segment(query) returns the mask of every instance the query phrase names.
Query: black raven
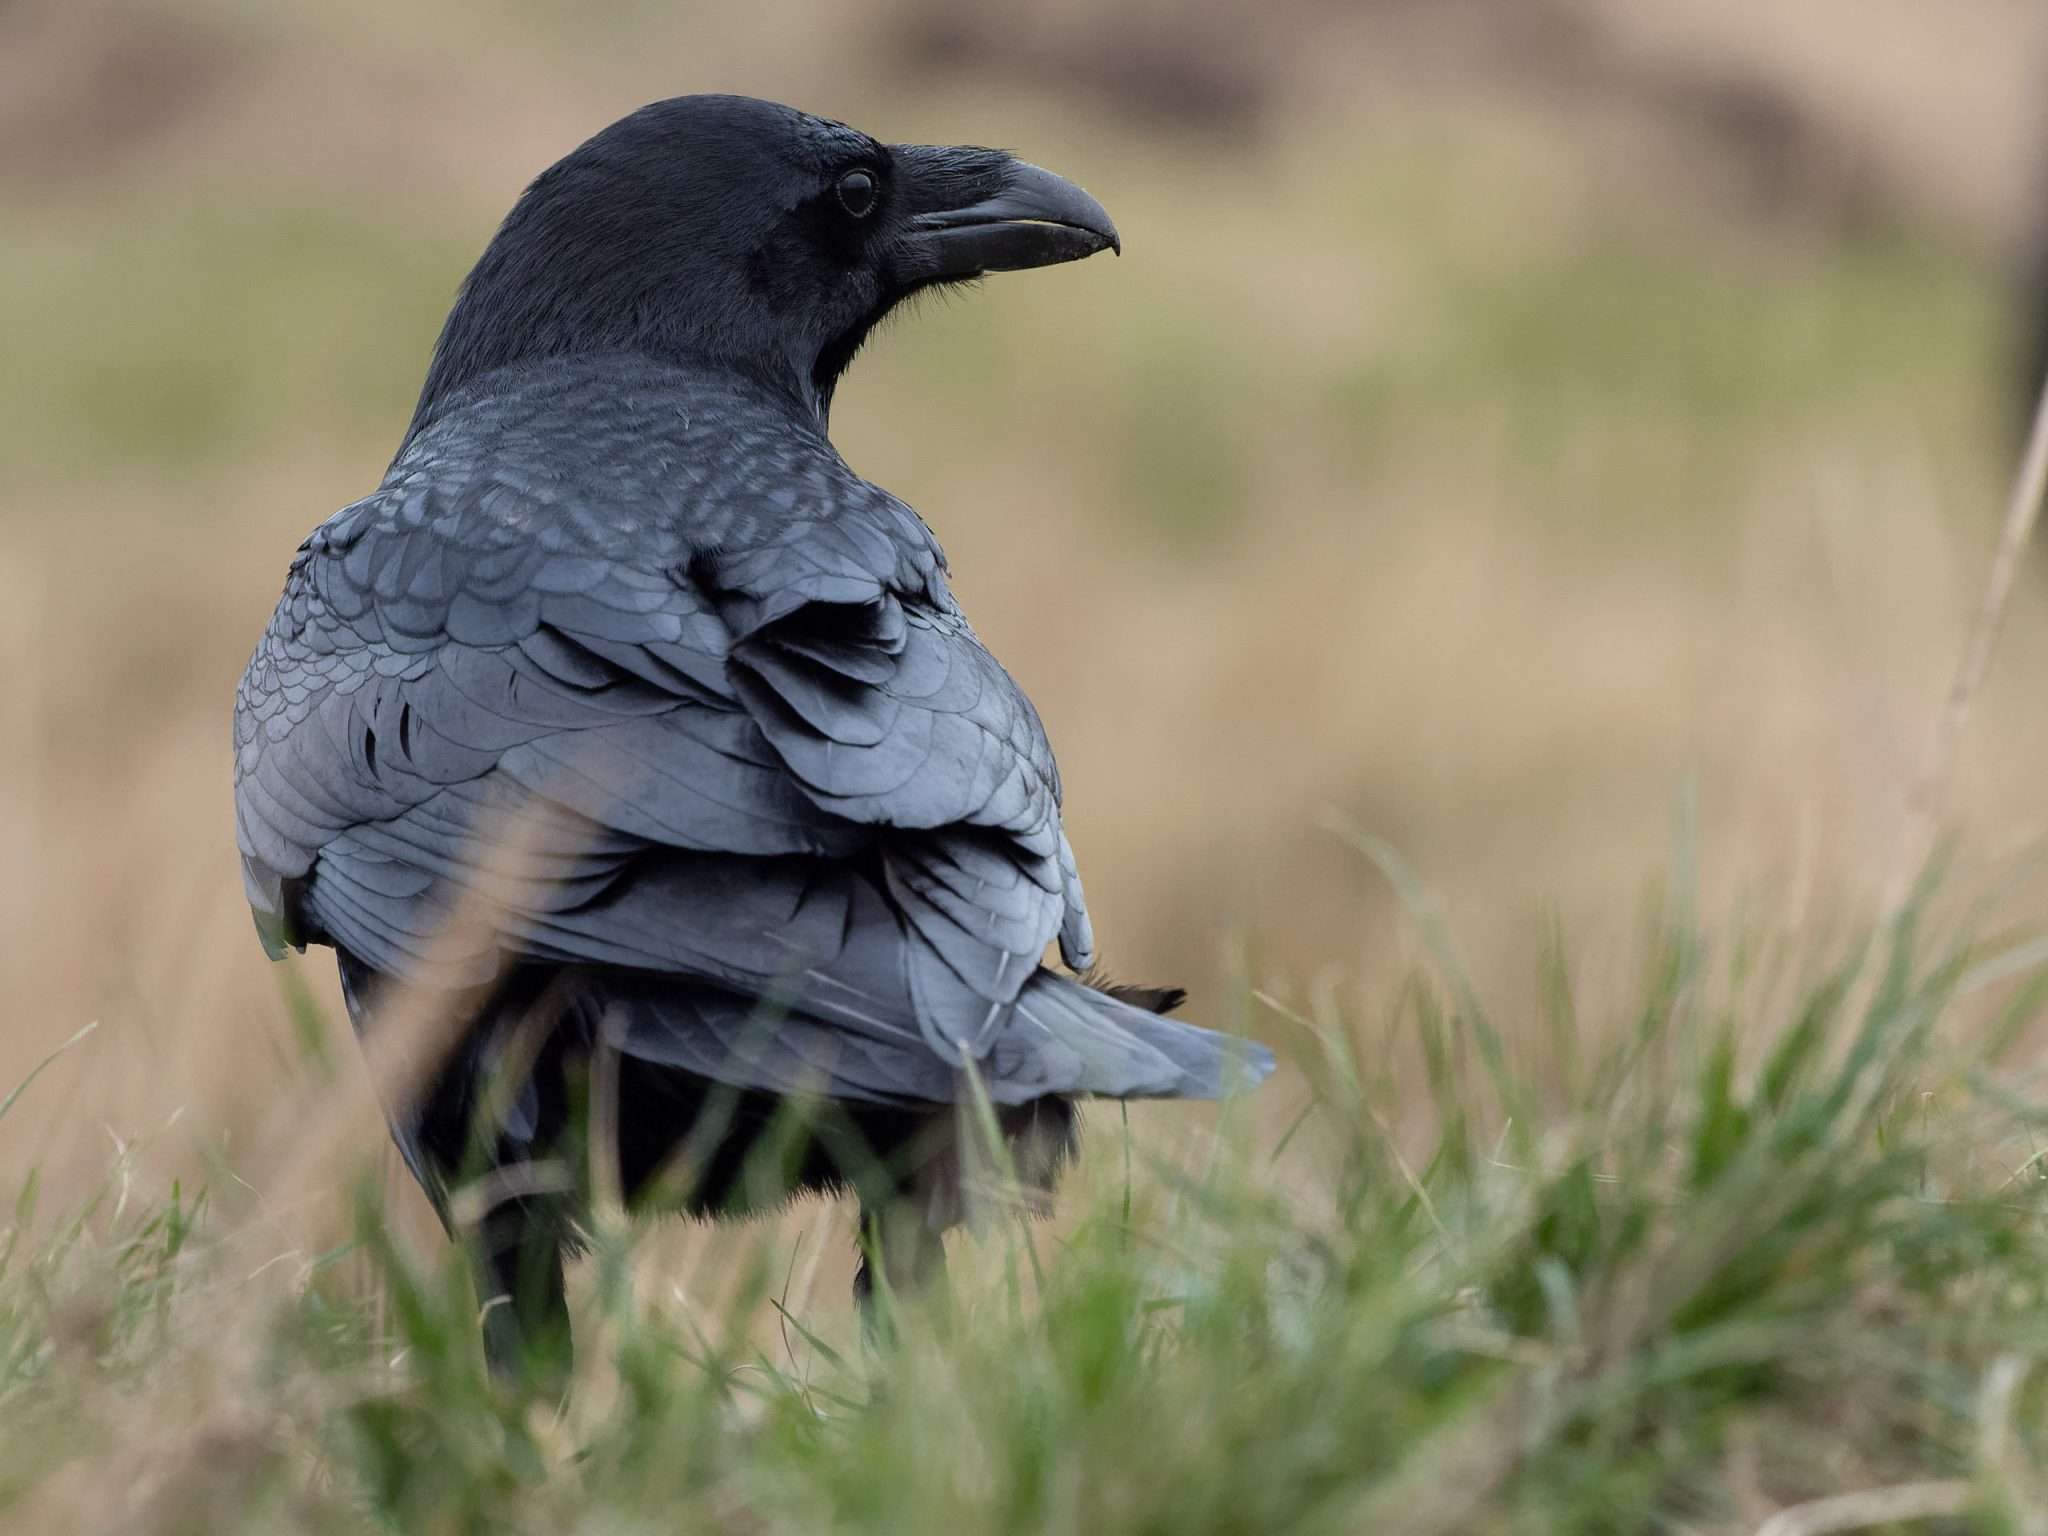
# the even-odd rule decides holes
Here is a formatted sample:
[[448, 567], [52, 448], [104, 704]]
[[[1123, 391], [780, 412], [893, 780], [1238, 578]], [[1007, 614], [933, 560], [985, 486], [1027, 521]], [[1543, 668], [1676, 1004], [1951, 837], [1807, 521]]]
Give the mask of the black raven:
[[[566, 1356], [563, 1255], [575, 1243], [579, 1192], [501, 1176], [527, 1165], [581, 1169], [596, 1125], [628, 1201], [664, 1195], [701, 1214], [739, 1213], [811, 1188], [852, 1188], [862, 1203], [867, 1266], [907, 1285], [944, 1260], [938, 1235], [960, 1219], [967, 1118], [985, 1104], [1027, 1181], [1048, 1190], [1076, 1135], [1072, 1096], [1210, 1097], [1264, 1078], [1272, 1059], [1261, 1047], [1161, 1017], [1178, 993], [1122, 993], [1041, 963], [1049, 943], [1081, 974], [1095, 951], [1049, 744], [1033, 706], [976, 637], [949, 591], [944, 554], [915, 511], [847, 467], [826, 436], [835, 385], [876, 322], [920, 289], [1120, 248], [1102, 206], [1060, 177], [992, 149], [883, 144], [837, 123], [750, 98], [701, 95], [655, 103], [606, 128], [532, 182], [460, 289], [405, 438], [381, 485], [308, 536], [236, 695], [235, 806], [246, 888], [266, 947], [331, 945], [356, 1028], [372, 1031], [395, 988], [431, 994], [460, 1020], [455, 1043], [418, 1093], [388, 1107], [407, 1164], [477, 1260], [488, 1353], [500, 1366]], [[458, 1221], [471, 1179], [510, 1196]]]

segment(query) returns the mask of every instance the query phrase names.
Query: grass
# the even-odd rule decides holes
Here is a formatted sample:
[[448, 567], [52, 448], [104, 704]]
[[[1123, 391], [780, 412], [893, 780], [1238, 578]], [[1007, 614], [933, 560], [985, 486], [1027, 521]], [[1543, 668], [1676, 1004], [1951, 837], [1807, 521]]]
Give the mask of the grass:
[[217, 1219], [203, 1197], [125, 1198], [141, 1149], [123, 1153], [100, 1196], [79, 1210], [39, 1212], [30, 1175], [0, 1245], [0, 1514], [23, 1529], [402, 1531], [1734, 1531], [1821, 1496], [1885, 1489], [1875, 1511], [1947, 1510], [1953, 1530], [2028, 1531], [2045, 1515], [2040, 1416], [2048, 1390], [2048, 1227], [2031, 1087], [2000, 1062], [2048, 997], [2048, 978], [1933, 924], [1922, 900], [1881, 931], [1833, 945], [1708, 936], [1675, 900], [1655, 923], [1627, 1006], [1591, 1016], [1555, 943], [1527, 1000], [1498, 1016], [1479, 1001], [1435, 920], [1423, 923], [1431, 963], [1374, 1022], [1264, 1008], [1264, 1032], [1290, 1041], [1313, 1089], [1292, 1129], [1267, 1142], [1239, 1117], [1180, 1147], [1128, 1143], [1103, 1119], [1060, 1226], [1029, 1235], [999, 1222], [963, 1249], [945, 1308], [912, 1309], [899, 1352], [866, 1351], [783, 1301], [797, 1258], [738, 1228], [713, 1247], [726, 1271], [663, 1297], [635, 1288], [630, 1230], [598, 1231], [579, 1306], [584, 1370], [567, 1408], [486, 1380], [461, 1272], [409, 1249], [372, 1193], [358, 1200], [352, 1243], [289, 1267], [262, 1261], [261, 1219]]
[[433, 337], [463, 271], [463, 247], [377, 222], [287, 205], [188, 204], [166, 199], [111, 222], [102, 217], [24, 221], [0, 236], [0, 284], [40, 298], [13, 332], [16, 364], [0, 382], [0, 472], [69, 478], [120, 463], [145, 471], [189, 471], [192, 465], [250, 456], [284, 435], [318, 447], [381, 429], [415, 386]]

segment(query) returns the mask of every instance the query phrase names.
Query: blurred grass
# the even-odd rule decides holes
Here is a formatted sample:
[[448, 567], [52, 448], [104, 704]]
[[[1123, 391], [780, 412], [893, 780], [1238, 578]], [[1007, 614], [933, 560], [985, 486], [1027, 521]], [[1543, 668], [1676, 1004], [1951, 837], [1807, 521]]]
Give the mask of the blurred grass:
[[[1644, 482], [1729, 469], [1772, 440], [1841, 413], [1893, 415], [1935, 436], [1968, 443], [1976, 392], [2003, 316], [1999, 298], [1959, 255], [1925, 239], [1891, 236], [1786, 264], [1764, 260], [1747, 271], [1685, 252], [1659, 252], [1623, 235], [1598, 237], [1570, 258], [1500, 271], [1447, 270], [1434, 323], [1399, 369], [1401, 403], [1417, 415], [1455, 415], [1489, 401], [1504, 415], [1508, 442], [1520, 468], [1552, 472], [1588, 420], [1644, 457], [1626, 467]], [[1728, 482], [1677, 481], [1686, 509], [1704, 514]], [[1395, 392], [1383, 378], [1368, 394], [1383, 401]]]
[[[1264, 1027], [1292, 1033], [1313, 1092], [1295, 1126], [1276, 1140], [1237, 1115], [1218, 1135], [1137, 1147], [1135, 1189], [1101, 1144], [1038, 1268], [1007, 1224], [960, 1246], [948, 1307], [912, 1312], [900, 1352], [863, 1350], [843, 1313], [816, 1308], [800, 1244], [739, 1231], [651, 1291], [637, 1282], [632, 1233], [600, 1223], [577, 1297], [583, 1368], [567, 1406], [485, 1378], [460, 1267], [412, 1252], [372, 1192], [358, 1197], [354, 1243], [324, 1255], [277, 1253], [260, 1204], [128, 1197], [144, 1148], [126, 1151], [92, 1204], [38, 1215], [30, 1183], [0, 1251], [0, 1517], [35, 1530], [533, 1532], [720, 1528], [756, 1531], [1753, 1531], [1770, 1512], [1838, 1491], [1910, 1488], [1966, 1530], [2023, 1532], [2048, 1513], [2039, 1423], [2048, 1380], [2048, 1240], [2035, 1126], [2005, 1054], [2048, 988], [2040, 971], [1909, 911], [1887, 931], [1792, 952], [1697, 926], [1683, 885], [1638, 954], [1639, 985], [1612, 1009], [1589, 1003], [1557, 948], [1539, 988], [1551, 1020], [1486, 1002], [1447, 946], [1374, 1017], [1263, 1011]], [[1577, 1042], [1569, 1063], [1512, 1049], [1549, 1028]], [[1428, 1062], [1422, 1097], [1391, 1060], [1412, 1048]]]
[[0, 286], [35, 299], [19, 308], [9, 329], [10, 366], [0, 374], [0, 474], [67, 481], [115, 472], [185, 474], [248, 457], [285, 436], [332, 452], [352, 448], [381, 429], [421, 372], [423, 358], [472, 251], [414, 227], [368, 222], [339, 210], [259, 205], [182, 206], [168, 202], [112, 220], [99, 212], [71, 218], [13, 221], [0, 230]]

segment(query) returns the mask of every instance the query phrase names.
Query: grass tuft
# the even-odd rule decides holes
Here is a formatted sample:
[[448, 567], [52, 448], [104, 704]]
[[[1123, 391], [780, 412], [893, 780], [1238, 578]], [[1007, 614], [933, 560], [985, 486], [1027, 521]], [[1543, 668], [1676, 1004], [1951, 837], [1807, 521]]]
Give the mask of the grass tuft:
[[[1487, 1531], [1819, 1530], [1857, 1510], [1875, 1521], [1973, 1517], [1979, 1530], [2024, 1530], [2041, 1518], [2048, 1247], [2033, 1097], [1997, 1056], [2044, 995], [2039, 976], [1934, 928], [1922, 901], [1783, 984], [1749, 944], [1713, 942], [1676, 899], [1653, 929], [1633, 997], [1601, 1009], [1577, 992], [1563, 937], [1552, 935], [1523, 1021], [1483, 1005], [1440, 929], [1426, 947], [1433, 961], [1378, 1019], [1271, 1014], [1269, 1033], [1296, 1032], [1312, 1095], [1274, 1143], [1232, 1119], [1193, 1147], [1129, 1141], [1090, 1160], [1053, 1239], [1000, 1224], [962, 1254], [947, 1306], [911, 1310], [891, 1351], [846, 1342], [847, 1319], [790, 1308], [796, 1260], [737, 1229], [717, 1248], [734, 1270], [689, 1300], [640, 1283], [630, 1230], [598, 1233], [580, 1317], [584, 1365], [567, 1404], [487, 1379], [477, 1344], [475, 1299], [452, 1256], [416, 1254], [366, 1184], [350, 1251], [373, 1269], [371, 1296], [327, 1256], [259, 1295], [224, 1265], [248, 1237], [211, 1227], [204, 1199], [124, 1200], [124, 1168], [81, 1210], [46, 1214], [25, 1177], [0, 1249], [0, 1509], [57, 1528], [457, 1532], [676, 1529], [907, 1531]], [[1404, 1039], [1419, 1049], [1426, 1099], [1396, 1062]], [[1555, 1061], [1542, 1042], [1563, 1037], [1578, 1059]]]

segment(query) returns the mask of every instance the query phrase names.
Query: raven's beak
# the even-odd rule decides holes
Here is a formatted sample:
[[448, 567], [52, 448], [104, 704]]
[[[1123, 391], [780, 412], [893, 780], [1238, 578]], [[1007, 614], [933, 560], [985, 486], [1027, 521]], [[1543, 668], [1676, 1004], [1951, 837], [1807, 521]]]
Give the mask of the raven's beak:
[[979, 195], [959, 206], [922, 209], [911, 214], [898, 253], [898, 275], [905, 282], [918, 283], [968, 278], [987, 272], [1025, 269], [1081, 259], [1106, 248], [1120, 253], [1120, 238], [1106, 210], [1079, 187], [1036, 165], [1005, 157], [992, 191], [983, 182]]

